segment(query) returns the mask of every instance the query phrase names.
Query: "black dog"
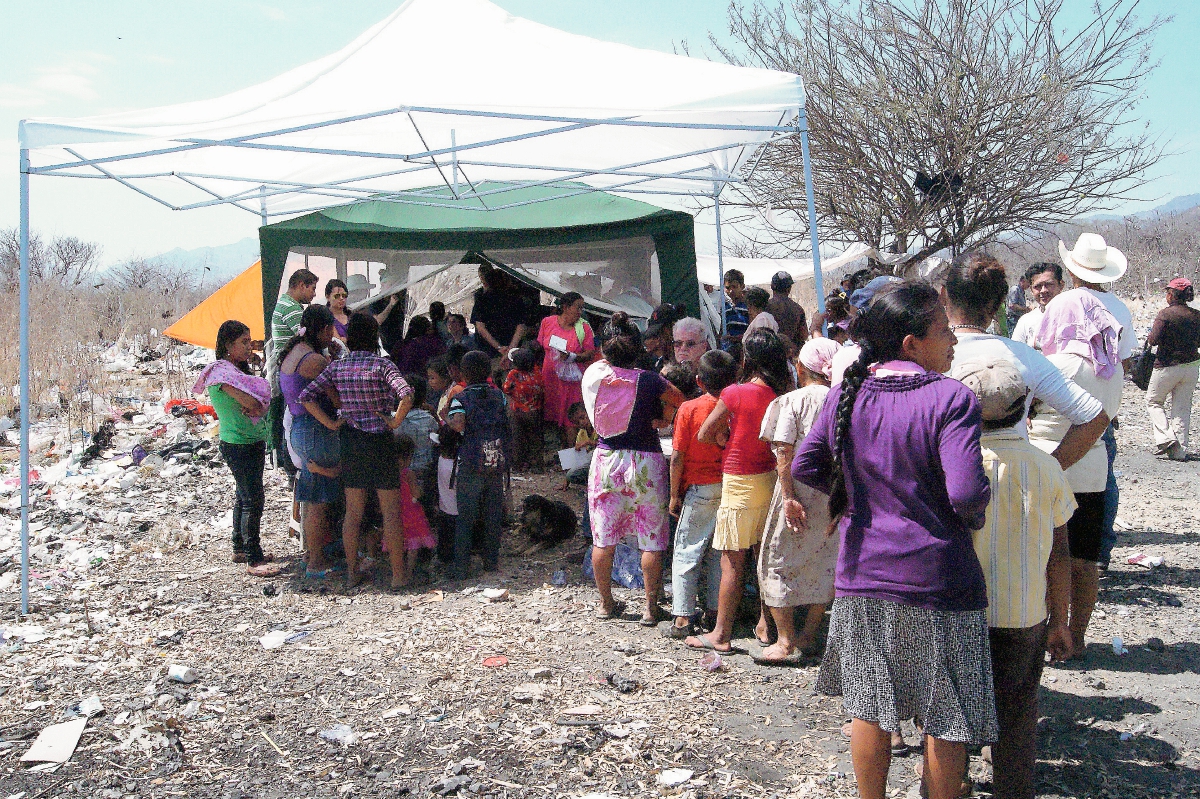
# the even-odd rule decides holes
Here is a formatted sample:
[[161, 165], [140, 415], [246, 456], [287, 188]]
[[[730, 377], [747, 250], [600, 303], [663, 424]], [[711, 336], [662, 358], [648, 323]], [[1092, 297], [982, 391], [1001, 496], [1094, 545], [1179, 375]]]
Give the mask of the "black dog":
[[560, 501], [553, 501], [539, 495], [530, 495], [525, 498], [521, 515], [520, 530], [534, 543], [548, 547], [553, 546], [572, 537], [577, 529], [577, 515], [568, 505]]

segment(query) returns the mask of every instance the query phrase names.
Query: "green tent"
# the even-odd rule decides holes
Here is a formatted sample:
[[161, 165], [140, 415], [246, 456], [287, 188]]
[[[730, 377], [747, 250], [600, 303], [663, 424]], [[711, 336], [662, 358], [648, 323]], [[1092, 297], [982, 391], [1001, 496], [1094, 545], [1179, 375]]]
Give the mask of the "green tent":
[[554, 295], [578, 290], [591, 309], [604, 314], [622, 309], [643, 317], [660, 302], [680, 303], [695, 317], [700, 313], [692, 216], [570, 183], [536, 186], [484, 182], [475, 186], [476, 196], [456, 198], [448, 187], [425, 189], [327, 209], [259, 228], [266, 330], [285, 274], [303, 264], [296, 255], [321, 254], [345, 260], [368, 260], [389, 265], [380, 294], [392, 293], [436, 273], [429, 265], [448, 266], [479, 255], [528, 284]]

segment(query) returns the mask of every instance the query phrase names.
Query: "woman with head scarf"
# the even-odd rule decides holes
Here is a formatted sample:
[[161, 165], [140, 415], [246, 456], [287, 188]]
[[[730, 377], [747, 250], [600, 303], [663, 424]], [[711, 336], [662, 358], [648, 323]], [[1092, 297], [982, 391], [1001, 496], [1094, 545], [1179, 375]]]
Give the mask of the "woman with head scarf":
[[[1083, 289], [1074, 289], [1058, 296], [1047, 305], [1037, 336], [1037, 342], [1042, 352], [1062, 375], [1102, 403], [1106, 415], [1115, 416], [1121, 402], [1123, 374], [1118, 348], [1119, 323], [1099, 300]], [[1097, 439], [1084, 456], [1064, 470], [1079, 505], [1067, 526], [1072, 563], [1072, 596], [1069, 624], [1074, 641], [1074, 658], [1082, 657], [1085, 644], [1084, 636], [1097, 599], [1098, 575], [1097, 563], [1100, 557], [1108, 463], [1104, 442]], [[1070, 420], [1053, 408], [1040, 402], [1033, 405], [1034, 415], [1029, 425], [1029, 441], [1047, 452], [1054, 452], [1072, 425]]]
[[[834, 592], [834, 578], [839, 542], [836, 536], [802, 535], [804, 509], [808, 509], [808, 524], [823, 532], [829, 525], [828, 496], [793, 479], [791, 466], [795, 451], [810, 429], [829, 392], [833, 356], [842, 348], [829, 338], [813, 338], [802, 347], [798, 358], [799, 388], [773, 400], [766, 410], [760, 429], [760, 439], [774, 447], [778, 477], [760, 546], [758, 568], [763, 625], [776, 628], [775, 642], [764, 648], [755, 661], [764, 664], [784, 663], [803, 657], [814, 645], [815, 635]], [[793, 620], [795, 608], [809, 605], [803, 631], [797, 636]]]

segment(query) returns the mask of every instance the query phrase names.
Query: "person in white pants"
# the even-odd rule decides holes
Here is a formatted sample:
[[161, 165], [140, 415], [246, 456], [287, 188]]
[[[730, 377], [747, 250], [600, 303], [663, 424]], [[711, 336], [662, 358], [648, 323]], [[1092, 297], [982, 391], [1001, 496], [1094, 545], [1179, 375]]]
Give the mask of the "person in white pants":
[[[1168, 306], [1156, 316], [1148, 340], [1149, 346], [1158, 346], [1153, 370], [1147, 391], [1147, 407], [1153, 428], [1157, 453], [1166, 455], [1172, 460], [1187, 460], [1192, 397], [1200, 372], [1200, 312], [1187, 305], [1194, 297], [1193, 286], [1187, 278], [1178, 277], [1169, 282], [1166, 290]], [[1165, 406], [1170, 397], [1170, 412]]]

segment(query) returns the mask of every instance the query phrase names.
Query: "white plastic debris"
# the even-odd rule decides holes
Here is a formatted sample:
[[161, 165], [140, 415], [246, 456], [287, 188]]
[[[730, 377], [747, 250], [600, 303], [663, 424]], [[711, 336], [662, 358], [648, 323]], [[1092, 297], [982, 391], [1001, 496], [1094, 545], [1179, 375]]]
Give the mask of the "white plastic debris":
[[502, 602], [509, 600], [509, 589], [489, 588], [482, 591], [482, 597], [489, 602]]
[[192, 668], [178, 664], [173, 664], [169, 666], [167, 676], [170, 681], [187, 684], [193, 683], [197, 680], [198, 676]]
[[1114, 636], [1112, 639], [1112, 645], [1113, 653], [1119, 656], [1128, 654], [1128, 649], [1124, 646], [1122, 638], [1119, 636]]
[[344, 746], [348, 746], [355, 742], [357, 737], [350, 726], [345, 724], [336, 724], [330, 728], [320, 732], [319, 737], [327, 741]]
[[658, 776], [658, 782], [667, 787], [673, 787], [681, 785], [691, 779], [694, 773], [693, 770], [681, 768], [672, 768], [662, 771]]
[[259, 639], [260, 643], [265, 650], [272, 650], [282, 647], [290, 634], [284, 630], [274, 630], [267, 633]]

